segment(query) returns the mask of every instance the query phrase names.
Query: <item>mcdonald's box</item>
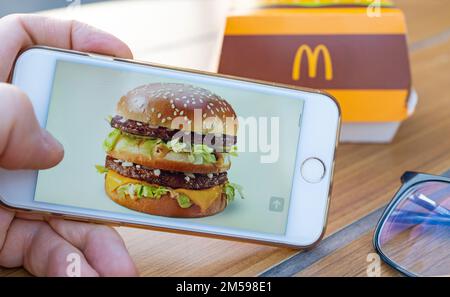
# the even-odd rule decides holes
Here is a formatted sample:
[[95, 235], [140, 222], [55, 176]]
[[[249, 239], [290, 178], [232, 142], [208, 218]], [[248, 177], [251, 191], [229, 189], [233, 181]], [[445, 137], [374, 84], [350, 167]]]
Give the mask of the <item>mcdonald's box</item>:
[[256, 1], [256, 6], [234, 10], [227, 20], [219, 66], [219, 73], [325, 90], [336, 98], [341, 107], [343, 123], [340, 141], [347, 142], [390, 142], [394, 137], [401, 123], [413, 113], [417, 102], [417, 95], [411, 88], [411, 80], [404, 14], [389, 1], [364, 0], [268, 1]]

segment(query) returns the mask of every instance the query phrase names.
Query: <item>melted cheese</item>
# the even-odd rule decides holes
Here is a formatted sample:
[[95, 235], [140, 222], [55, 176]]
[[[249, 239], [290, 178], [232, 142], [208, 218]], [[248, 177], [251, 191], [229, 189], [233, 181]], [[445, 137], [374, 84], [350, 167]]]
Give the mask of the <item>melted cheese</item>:
[[[199, 206], [202, 212], [206, 211], [212, 204], [216, 199], [220, 198], [223, 191], [222, 186], [216, 186], [211, 188], [202, 190], [176, 189], [172, 191], [188, 196], [191, 201], [195, 204]], [[127, 184], [140, 184], [149, 185], [149, 184], [138, 180], [122, 176], [114, 171], [110, 170], [106, 173], [106, 178], [105, 182], [107, 191], [112, 192], [122, 185]]]
[[216, 186], [211, 188], [202, 190], [175, 189], [177, 190], [174, 190], [179, 193], [183, 194], [189, 197], [189, 198], [192, 202], [200, 207], [202, 212], [206, 211], [212, 204], [213, 202], [221, 196], [222, 190], [223, 192], [222, 186]]

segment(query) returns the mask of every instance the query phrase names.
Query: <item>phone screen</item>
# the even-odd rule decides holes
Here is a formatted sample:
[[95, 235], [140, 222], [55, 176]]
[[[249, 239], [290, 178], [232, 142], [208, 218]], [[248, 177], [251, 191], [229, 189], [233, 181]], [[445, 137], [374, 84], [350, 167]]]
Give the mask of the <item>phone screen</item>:
[[[60, 60], [56, 63], [46, 127], [64, 146], [65, 154], [63, 161], [54, 168], [39, 171], [35, 192], [36, 201], [93, 210], [98, 210], [135, 216], [145, 219], [191, 223], [280, 235], [285, 235], [304, 103], [297, 93], [255, 84], [155, 67], [142, 67], [135, 72], [110, 62], [109, 66]], [[183, 123], [169, 126], [177, 118]], [[225, 123], [229, 118], [232, 127]], [[193, 128], [200, 121], [200, 126]]]

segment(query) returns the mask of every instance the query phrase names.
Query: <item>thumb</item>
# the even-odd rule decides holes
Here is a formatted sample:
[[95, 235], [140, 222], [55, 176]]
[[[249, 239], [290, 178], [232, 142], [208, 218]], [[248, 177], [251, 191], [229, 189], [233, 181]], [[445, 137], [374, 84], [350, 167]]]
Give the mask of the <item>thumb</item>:
[[31, 103], [26, 94], [16, 87], [9, 84], [0, 83], [0, 167], [8, 169], [45, 169], [54, 166], [60, 162], [64, 153], [62, 145], [49, 134], [46, 130], [41, 128], [38, 123]]

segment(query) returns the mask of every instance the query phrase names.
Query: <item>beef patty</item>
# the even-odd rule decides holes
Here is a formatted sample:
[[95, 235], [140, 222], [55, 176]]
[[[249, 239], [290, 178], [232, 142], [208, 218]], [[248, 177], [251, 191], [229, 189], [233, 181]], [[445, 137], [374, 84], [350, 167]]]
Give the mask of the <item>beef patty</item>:
[[[144, 123], [132, 120], [126, 119], [120, 116], [114, 116], [111, 120], [111, 126], [124, 132], [134, 135], [161, 139], [166, 142], [172, 140], [174, 135], [181, 131], [176, 129], [169, 129], [165, 127], [154, 127]], [[224, 134], [220, 136], [212, 134], [203, 135], [193, 132], [186, 132], [187, 137], [183, 137], [179, 140], [190, 143], [199, 144], [206, 144], [211, 147], [220, 152], [226, 151], [226, 148], [233, 146], [237, 141], [237, 137]]]
[[179, 172], [175, 172], [149, 168], [136, 164], [120, 160], [107, 156], [105, 163], [105, 167], [118, 173], [123, 176], [151, 183], [176, 189], [181, 188], [198, 190], [210, 188], [219, 185], [223, 184], [228, 181], [227, 172], [206, 174], [190, 174]]

